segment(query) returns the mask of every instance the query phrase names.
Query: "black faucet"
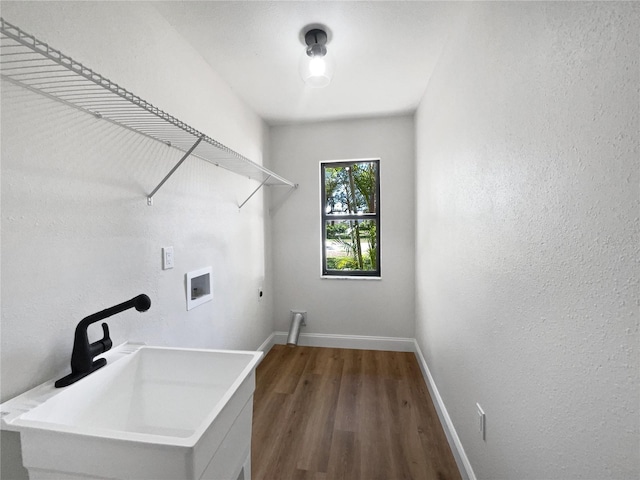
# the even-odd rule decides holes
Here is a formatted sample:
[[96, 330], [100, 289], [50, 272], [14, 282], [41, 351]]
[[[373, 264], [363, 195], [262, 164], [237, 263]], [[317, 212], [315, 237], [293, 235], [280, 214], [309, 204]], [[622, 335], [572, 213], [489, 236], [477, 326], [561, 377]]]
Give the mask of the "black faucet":
[[68, 386], [107, 364], [106, 359], [102, 358], [93, 361], [94, 357], [109, 350], [112, 346], [112, 342], [109, 336], [109, 331], [107, 323], [102, 323], [102, 327], [104, 335], [102, 339], [90, 344], [88, 340], [87, 329], [89, 325], [96, 322], [104, 319], [133, 307], [140, 312], [146, 311], [150, 308], [151, 302], [149, 297], [145, 294], [141, 294], [130, 300], [88, 316], [79, 322], [76, 328], [75, 333], [71, 362], [71, 367], [72, 373], [56, 381], [54, 386], [57, 388]]

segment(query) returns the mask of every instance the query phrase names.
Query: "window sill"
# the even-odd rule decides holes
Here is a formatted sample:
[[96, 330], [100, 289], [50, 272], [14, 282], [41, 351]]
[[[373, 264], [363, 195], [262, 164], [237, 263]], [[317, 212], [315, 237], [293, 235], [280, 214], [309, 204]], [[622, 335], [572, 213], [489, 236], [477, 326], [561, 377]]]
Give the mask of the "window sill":
[[379, 281], [383, 278], [379, 276], [348, 276], [326, 275], [321, 275], [321, 279], [344, 280], [360, 280], [375, 281]]

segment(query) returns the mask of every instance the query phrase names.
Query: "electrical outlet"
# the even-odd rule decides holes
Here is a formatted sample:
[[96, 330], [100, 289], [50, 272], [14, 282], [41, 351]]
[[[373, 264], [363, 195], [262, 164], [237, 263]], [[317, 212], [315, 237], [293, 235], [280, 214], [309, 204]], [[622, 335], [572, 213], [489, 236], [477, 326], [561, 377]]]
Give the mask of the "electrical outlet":
[[476, 403], [478, 419], [479, 432], [480, 432], [482, 440], [486, 440], [486, 418], [485, 413], [482, 408], [478, 403]]
[[163, 247], [162, 249], [163, 267], [162, 265], [163, 270], [171, 269], [174, 268], [174, 251], [172, 246], [168, 247]]
[[263, 298], [264, 294], [264, 288], [265, 280], [264, 276], [262, 276], [258, 278], [258, 299], [259, 303]]

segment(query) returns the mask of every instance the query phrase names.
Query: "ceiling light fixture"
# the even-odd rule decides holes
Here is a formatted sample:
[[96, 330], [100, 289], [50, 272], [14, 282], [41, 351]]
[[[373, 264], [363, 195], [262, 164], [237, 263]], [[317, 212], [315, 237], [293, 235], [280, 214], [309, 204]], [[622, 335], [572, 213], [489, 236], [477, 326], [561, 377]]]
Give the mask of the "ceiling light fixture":
[[318, 28], [309, 26], [303, 29], [304, 40], [306, 48], [300, 63], [300, 74], [305, 83], [312, 88], [321, 88], [326, 86], [330, 83], [333, 73], [334, 67], [333, 58], [327, 55], [327, 50], [328, 36], [324, 28]]

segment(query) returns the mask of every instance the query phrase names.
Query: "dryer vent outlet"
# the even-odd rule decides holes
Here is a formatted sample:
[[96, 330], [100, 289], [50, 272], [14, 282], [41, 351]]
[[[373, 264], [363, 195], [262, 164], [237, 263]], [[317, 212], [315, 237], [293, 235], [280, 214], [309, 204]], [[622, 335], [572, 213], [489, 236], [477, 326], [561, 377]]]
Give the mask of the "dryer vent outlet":
[[295, 311], [291, 310], [291, 323], [288, 335], [287, 341], [287, 345], [292, 346], [297, 346], [300, 332], [302, 326], [306, 326], [306, 311]]

